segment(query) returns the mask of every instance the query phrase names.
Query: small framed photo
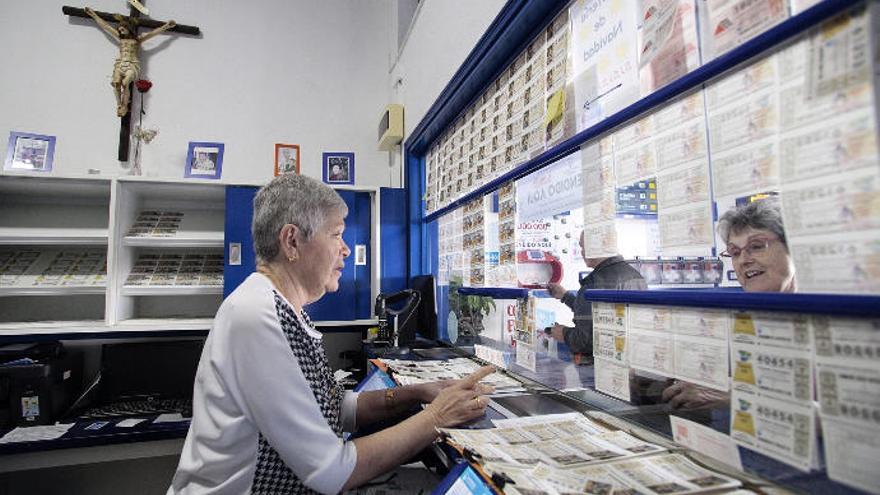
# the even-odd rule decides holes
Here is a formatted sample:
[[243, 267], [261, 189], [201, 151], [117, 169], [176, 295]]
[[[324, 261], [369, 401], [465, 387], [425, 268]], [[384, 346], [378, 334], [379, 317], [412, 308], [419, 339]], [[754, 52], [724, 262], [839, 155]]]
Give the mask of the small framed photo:
[[18, 132], [12, 131], [9, 138], [4, 170], [43, 172], [48, 172], [52, 170], [56, 136], [50, 136]]
[[354, 153], [348, 152], [323, 152], [323, 182], [330, 184], [354, 184], [355, 163], [354, 158]]
[[220, 179], [222, 170], [222, 162], [224, 150], [224, 143], [196, 142], [190, 142], [188, 149], [185, 177], [189, 178]]
[[284, 174], [300, 174], [300, 145], [275, 143], [275, 160], [274, 175], [277, 176]]

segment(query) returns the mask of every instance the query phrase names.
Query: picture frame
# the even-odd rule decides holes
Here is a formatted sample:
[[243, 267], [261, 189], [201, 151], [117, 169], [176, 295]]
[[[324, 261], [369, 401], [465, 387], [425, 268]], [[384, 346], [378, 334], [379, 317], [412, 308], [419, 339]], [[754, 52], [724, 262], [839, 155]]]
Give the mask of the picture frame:
[[296, 175], [300, 175], [300, 145], [277, 143], [275, 145], [274, 176], [292, 173]]
[[185, 178], [190, 178], [213, 179], [217, 180], [221, 178], [224, 149], [224, 143], [208, 142], [189, 142], [185, 172]]
[[354, 152], [324, 152], [322, 155], [322, 173], [323, 181], [328, 184], [354, 184], [355, 164]]
[[7, 171], [51, 172], [53, 165], [56, 137], [52, 136], [13, 131], [10, 132], [4, 169]]

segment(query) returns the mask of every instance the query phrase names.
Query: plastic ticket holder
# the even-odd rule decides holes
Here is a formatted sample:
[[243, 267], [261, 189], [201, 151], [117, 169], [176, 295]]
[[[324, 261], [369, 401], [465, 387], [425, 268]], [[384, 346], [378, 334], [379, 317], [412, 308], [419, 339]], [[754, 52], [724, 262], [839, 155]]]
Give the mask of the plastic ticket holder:
[[662, 262], [658, 260], [641, 260], [640, 258], [638, 268], [647, 285], [660, 285], [662, 281], [661, 269], [662, 271]]
[[552, 283], [557, 283], [563, 278], [563, 268], [561, 263], [555, 256], [548, 252], [540, 250], [524, 250], [517, 253], [517, 275], [519, 287], [534, 289], [546, 288], [547, 284]]
[[686, 258], [683, 263], [684, 267], [683, 274], [683, 282], [687, 284], [700, 284], [704, 283], [703, 274], [703, 258]]
[[680, 258], [675, 260], [664, 260], [662, 263], [662, 284], [679, 284], [684, 283], [684, 269], [685, 265], [683, 260]]
[[723, 263], [720, 259], [715, 258], [703, 259], [702, 269], [703, 283], [717, 285], [721, 283], [724, 268]]

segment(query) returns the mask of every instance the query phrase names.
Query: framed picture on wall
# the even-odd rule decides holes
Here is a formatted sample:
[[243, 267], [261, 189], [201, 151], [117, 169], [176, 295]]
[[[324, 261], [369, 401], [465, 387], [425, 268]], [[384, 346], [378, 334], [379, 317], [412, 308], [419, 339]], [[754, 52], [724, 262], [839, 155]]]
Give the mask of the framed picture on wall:
[[50, 136], [12, 131], [9, 138], [4, 170], [42, 172], [48, 172], [52, 170], [56, 136]]
[[300, 174], [300, 145], [275, 143], [275, 160], [274, 175], [277, 176], [284, 174]]
[[324, 182], [330, 184], [354, 184], [355, 162], [354, 157], [354, 153], [348, 152], [323, 152], [323, 171], [322, 173]]
[[224, 149], [224, 143], [198, 142], [190, 142], [188, 149], [186, 166], [185, 171], [185, 177], [189, 178], [220, 179], [222, 170], [222, 164]]

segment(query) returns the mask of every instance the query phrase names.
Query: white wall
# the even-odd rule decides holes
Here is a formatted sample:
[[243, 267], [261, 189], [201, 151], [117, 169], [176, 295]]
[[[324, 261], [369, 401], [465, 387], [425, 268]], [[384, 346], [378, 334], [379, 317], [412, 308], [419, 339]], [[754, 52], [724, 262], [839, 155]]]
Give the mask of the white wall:
[[[189, 141], [216, 141], [225, 143], [223, 182], [260, 182], [272, 177], [274, 142], [301, 144], [303, 173], [320, 179], [322, 151], [353, 151], [356, 155], [356, 183], [363, 186], [400, 186], [400, 155], [376, 151], [378, 118], [389, 101], [404, 104], [407, 133], [415, 127], [504, 4], [504, 0], [422, 0], [399, 58], [397, 50], [397, 4], [395, 0], [263, 0], [257, 3], [228, 0], [148, 0], [153, 17], [201, 27], [202, 38], [165, 34], [146, 42], [141, 56], [143, 77], [155, 82], [146, 99], [145, 128], [159, 128], [159, 136], [141, 150], [144, 176], [182, 178]], [[5, 2], [0, 13], [0, 65], [0, 142], [13, 130], [57, 136], [54, 175], [82, 175], [95, 168], [103, 176], [127, 175], [129, 165], [116, 161], [119, 125], [109, 81], [118, 48], [90, 19], [69, 18], [60, 11], [66, 0], [43, 0], [28, 2]], [[86, 3], [99, 11], [128, 12], [124, 0], [90, 0]]]
[[405, 112], [405, 131], [407, 135], [415, 128], [505, 4], [505, 0], [422, 0], [405, 44], [395, 65], [391, 69], [388, 83], [393, 101], [404, 105]]
[[[256, 3], [227, 0], [150, 0], [146, 3], [155, 18], [201, 27], [201, 39], [179, 34], [162, 35], [144, 43], [142, 76], [155, 82], [147, 98], [145, 126], [159, 128], [159, 136], [142, 150], [144, 175], [171, 178], [182, 178], [188, 141], [218, 141], [226, 144], [223, 166], [223, 182], [261, 182], [271, 177], [275, 142], [301, 144], [303, 173], [320, 179], [322, 151], [353, 151], [356, 156], [356, 181], [359, 186], [389, 186], [387, 153], [376, 151], [378, 117], [391, 96], [388, 86], [388, 0], [355, 1], [339, 0], [264, 0]], [[103, 176], [125, 175], [129, 171], [116, 160], [119, 126], [109, 80], [118, 50], [112, 39], [87, 19], [69, 18], [61, 13], [62, 4], [81, 5], [59, 0], [44, 0], [29, 2], [5, 2], [0, 16], [0, 67], [0, 138], [5, 142], [10, 130], [56, 135], [55, 175], [78, 175], [97, 168]], [[127, 12], [127, 3], [121, 0], [89, 0], [89, 4], [98, 11]]]
[[[407, 130], [412, 130], [418, 124], [496, 16], [506, 2], [502, 0], [422, 0], [410, 32], [396, 65], [392, 67], [390, 84], [394, 99], [405, 106]], [[402, 84], [394, 85], [397, 80], [402, 80]]]

